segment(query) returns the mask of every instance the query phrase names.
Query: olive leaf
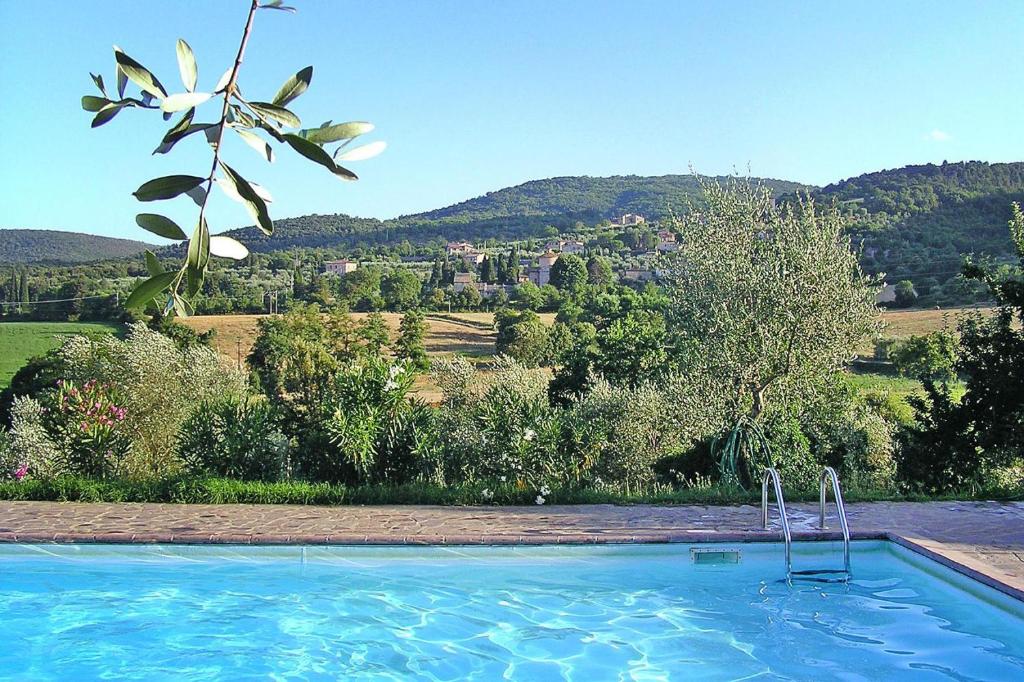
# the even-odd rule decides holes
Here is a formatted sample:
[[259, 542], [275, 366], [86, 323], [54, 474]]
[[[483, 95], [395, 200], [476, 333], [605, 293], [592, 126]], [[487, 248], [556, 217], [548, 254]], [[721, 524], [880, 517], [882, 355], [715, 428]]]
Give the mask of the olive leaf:
[[177, 57], [181, 78], [185, 88], [188, 92], [194, 92], [198, 77], [198, 69], [193, 51], [187, 42], [182, 39], [178, 39], [176, 46]]
[[285, 108], [272, 103], [258, 102], [247, 102], [248, 106], [258, 115], [265, 119], [270, 119], [276, 122], [289, 127], [297, 128], [301, 126], [301, 121], [296, 115]]
[[133, 194], [138, 200], [143, 202], [168, 199], [173, 198], [197, 187], [206, 180], [200, 177], [187, 175], [173, 175], [154, 179], [143, 184]]
[[220, 162], [220, 166], [224, 171], [226, 179], [230, 182], [236, 193], [241, 197], [242, 202], [257, 223], [258, 227], [268, 236], [272, 234], [274, 227], [264, 201], [248, 182], [225, 163]]
[[177, 272], [164, 272], [152, 276], [148, 279], [138, 284], [133, 290], [126, 301], [125, 306], [130, 309], [142, 307], [170, 285], [178, 274]]
[[359, 161], [368, 159], [376, 156], [383, 152], [388, 143], [381, 141], [378, 141], [357, 147], [339, 154], [341, 149], [335, 152], [334, 159], [342, 161]]
[[204, 218], [197, 225], [189, 242], [186, 260], [187, 266], [202, 271], [206, 268], [209, 260], [210, 250], [210, 237], [207, 223]]
[[188, 237], [179, 226], [172, 220], [162, 215], [149, 213], [141, 213], [136, 216], [136, 223], [141, 227], [152, 233], [165, 238], [173, 240], [184, 240]]
[[212, 95], [208, 93], [188, 92], [171, 95], [163, 99], [161, 103], [161, 108], [164, 112], [171, 113], [182, 111], [193, 108], [205, 102], [210, 99]]
[[305, 92], [310, 85], [313, 73], [313, 66], [307, 66], [289, 78], [281, 87], [273, 99], [272, 104], [283, 107]]
[[373, 124], [366, 122], [348, 122], [334, 125], [325, 125], [318, 128], [300, 130], [299, 135], [313, 143], [321, 145], [352, 138], [365, 134], [374, 130]]
[[273, 148], [264, 140], [254, 133], [236, 127], [232, 127], [244, 142], [255, 150], [269, 162], [273, 163], [274, 159]]
[[99, 97], [87, 95], [81, 98], [81, 105], [83, 110], [91, 112], [98, 112], [108, 105], [113, 103], [105, 97]]
[[137, 85], [145, 92], [149, 93], [155, 97], [161, 99], [167, 96], [167, 92], [155, 75], [115, 46], [115, 56], [120, 72]]
[[350, 171], [336, 164], [329, 154], [321, 147], [298, 135], [292, 134], [285, 134], [284, 136], [286, 142], [297, 152], [308, 159], [323, 166], [343, 179], [348, 180], [354, 180], [358, 179], [356, 175]]
[[155, 254], [149, 250], [145, 250], [145, 259], [148, 271], [151, 276], [154, 276], [162, 273], [165, 271]]
[[212, 255], [237, 260], [241, 260], [245, 258], [249, 255], [249, 251], [243, 244], [232, 238], [224, 236], [210, 236], [210, 251]]
[[102, 75], [96, 74], [89, 73], [93, 81], [105, 99], [107, 95]]
[[92, 120], [91, 127], [94, 128], [101, 126], [113, 119], [126, 104], [120, 103], [110, 103], [99, 110], [96, 115]]

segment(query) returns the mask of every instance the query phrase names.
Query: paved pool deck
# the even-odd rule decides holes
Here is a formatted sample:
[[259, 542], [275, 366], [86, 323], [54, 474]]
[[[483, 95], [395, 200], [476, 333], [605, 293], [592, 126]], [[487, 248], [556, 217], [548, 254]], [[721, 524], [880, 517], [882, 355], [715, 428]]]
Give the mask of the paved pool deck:
[[[760, 509], [753, 506], [632, 506], [592, 505], [513, 507], [357, 506], [327, 507], [272, 505], [215, 505], [0, 502], [0, 542], [187, 543], [277, 544], [548, 544], [778, 541], [782, 537], [776, 525], [767, 531], [760, 530]], [[1024, 502], [878, 502], [846, 505], [853, 539], [888, 539], [910, 548], [1024, 601]], [[817, 530], [817, 504], [787, 504], [794, 540], [838, 539], [838, 532]], [[830, 506], [830, 528], [839, 528]]]

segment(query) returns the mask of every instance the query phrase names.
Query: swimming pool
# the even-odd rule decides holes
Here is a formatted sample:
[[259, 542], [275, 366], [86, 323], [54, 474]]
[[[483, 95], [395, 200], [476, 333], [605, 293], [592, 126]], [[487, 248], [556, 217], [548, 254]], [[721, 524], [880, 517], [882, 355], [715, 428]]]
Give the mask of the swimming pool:
[[[360, 547], [108, 545], [0, 545], [0, 679], [180, 679], [301, 678], [588, 680], [642, 679], [989, 680], [1024, 679], [1024, 610], [1021, 603], [888, 542], [857, 542], [853, 549], [854, 579], [848, 584], [786, 583], [780, 544], [728, 545], [741, 553], [695, 558], [692, 545], [488, 547]], [[835, 566], [842, 549], [834, 543], [801, 543], [794, 546], [795, 568]]]

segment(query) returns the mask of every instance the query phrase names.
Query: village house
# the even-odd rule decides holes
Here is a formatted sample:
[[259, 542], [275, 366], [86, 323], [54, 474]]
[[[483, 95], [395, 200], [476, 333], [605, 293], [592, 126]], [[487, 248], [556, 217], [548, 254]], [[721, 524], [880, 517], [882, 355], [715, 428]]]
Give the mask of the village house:
[[476, 278], [475, 273], [469, 272], [462, 273], [458, 272], [454, 274], [453, 289], [455, 293], [459, 293], [469, 286], [475, 286], [476, 282], [475, 283]]
[[460, 255], [474, 251], [474, 247], [471, 243], [463, 241], [458, 241], [456, 242], [448, 242], [446, 246], [446, 254], [450, 256], [456, 255]]
[[646, 221], [643, 215], [627, 213], [620, 217], [612, 218], [610, 221], [611, 225], [624, 227], [640, 225], [645, 223]]
[[344, 275], [355, 271], [358, 267], [358, 262], [346, 259], [341, 259], [324, 262], [325, 272], [328, 273], [340, 275]]
[[643, 268], [627, 268], [623, 273], [622, 280], [643, 283], [654, 281], [656, 278], [655, 274], [652, 270]]
[[560, 254], [549, 251], [538, 258], [538, 265], [530, 268], [527, 274], [529, 280], [538, 286], [543, 286], [550, 283], [551, 268], [558, 259]]
[[486, 253], [475, 251], [476, 250], [462, 253], [462, 258], [468, 267], [469, 266], [474, 267], [480, 264], [486, 258]]
[[576, 240], [565, 240], [559, 239], [549, 241], [545, 247], [546, 251], [559, 252], [567, 254], [582, 255], [585, 251], [585, 245], [582, 241]]

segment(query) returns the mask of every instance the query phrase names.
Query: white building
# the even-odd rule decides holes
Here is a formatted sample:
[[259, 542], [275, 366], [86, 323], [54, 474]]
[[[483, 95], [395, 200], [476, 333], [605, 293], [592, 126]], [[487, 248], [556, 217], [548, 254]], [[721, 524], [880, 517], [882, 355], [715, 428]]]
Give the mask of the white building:
[[627, 213], [620, 217], [612, 218], [609, 222], [615, 226], [634, 226], [644, 224], [646, 220], [643, 215]]

